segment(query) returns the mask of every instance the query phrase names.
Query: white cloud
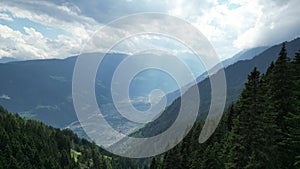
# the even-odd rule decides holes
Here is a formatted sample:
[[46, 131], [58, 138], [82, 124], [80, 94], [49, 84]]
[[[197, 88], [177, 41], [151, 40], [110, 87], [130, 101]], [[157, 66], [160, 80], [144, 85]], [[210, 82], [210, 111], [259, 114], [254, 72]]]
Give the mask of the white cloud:
[[[251, 25], [255, 24], [256, 20], [255, 18], [260, 15], [258, 3], [257, 1], [248, 1], [251, 3], [244, 4], [248, 2], [239, 1], [237, 2], [233, 0], [225, 3], [220, 3], [217, 1], [206, 1], [207, 3], [204, 7], [200, 5], [195, 4], [191, 1], [192, 4], [189, 6], [194, 6], [194, 8], [202, 11], [201, 15], [195, 16], [189, 21], [194, 25], [209, 39], [219, 55], [222, 58], [230, 57], [241, 49], [234, 46], [232, 42], [240, 36], [243, 32], [251, 27]], [[237, 8], [230, 8], [234, 3]], [[189, 13], [186, 10], [185, 13]]]
[[89, 38], [92, 33], [96, 30], [99, 25], [96, 21], [91, 18], [79, 15], [80, 10], [74, 6], [67, 4], [60, 6], [44, 1], [39, 2], [35, 1], [9, 1], [5, 2], [0, 2], [0, 11], [10, 12], [14, 18], [28, 19], [29, 20], [42, 25], [46, 27], [63, 30], [70, 35], [63, 34], [59, 34], [56, 39], [50, 39], [45, 37], [42, 32], [38, 32], [33, 28], [24, 27], [25, 34], [23, 34], [19, 31], [4, 25], [0, 25], [0, 29], [6, 33], [1, 34], [0, 51], [1, 56], [11, 56], [24, 59], [45, 58], [61, 58], [77, 54], [79, 53], [82, 46]]
[[23, 34], [19, 31], [14, 30], [7, 26], [0, 24], [0, 32], [3, 32], [0, 35], [0, 56], [5, 56], [18, 58], [29, 59], [41, 59], [68, 56], [73, 52], [78, 53], [81, 46], [79, 42], [72, 38], [62, 35], [59, 36], [58, 39], [53, 40], [45, 37], [39, 32], [37, 32], [34, 28], [30, 28], [24, 27], [25, 34]]
[[300, 18], [298, 17], [300, 13], [299, 9], [300, 1], [294, 0], [286, 1], [286, 3], [280, 3], [277, 1], [268, 0], [260, 4], [264, 7], [260, 10], [263, 12], [256, 20], [256, 23], [237, 38], [234, 42], [235, 46], [242, 48], [248, 48], [258, 46], [272, 45], [284, 41], [293, 39], [300, 35], [300, 31], [299, 27], [300, 23]]
[[[202, 0], [201, 4], [195, 1], [184, 2], [179, 0], [177, 5], [174, 9], [169, 11], [169, 13], [186, 19], [197, 27], [209, 39], [219, 55], [222, 58], [230, 57], [235, 53], [246, 48], [269, 45], [275, 44], [284, 41], [293, 39], [300, 35], [300, 29], [298, 28], [300, 24], [300, 17], [299, 19], [300, 12], [298, 8], [300, 4], [300, 1], [296, 0], [281, 1], [277, 0], [255, 0], [251, 1], [243, 0], [230, 0], [226, 1], [206, 0], [205, 4]], [[194, 10], [201, 11], [195, 14]]]
[[9, 100], [12, 98], [8, 96], [9, 95], [3, 94], [0, 96], [0, 99]]
[[7, 14], [5, 13], [1, 13], [0, 11], [0, 19], [8, 21], [13, 21], [13, 18]]
[[[229, 0], [225, 1], [213, 0], [198, 1], [176, 0], [150, 1], [146, 0], [125, 2], [121, 1], [115, 2], [111, 1], [103, 2], [92, 0], [88, 2], [67, 2], [61, 1], [57, 2], [49, 1], [40, 1], [30, 0], [26, 1], [10, 0], [10, 1], [0, 1], [0, 19], [11, 22], [15, 22], [16, 18], [27, 19], [33, 22], [38, 23], [46, 27], [64, 30], [66, 34], [62, 33], [58, 34], [56, 39], [49, 39], [43, 32], [39, 32], [33, 27], [24, 27], [24, 32], [4, 25], [0, 25], [1, 31], [5, 31], [0, 37], [0, 56], [12, 56], [18, 58], [49, 58], [53, 57], [60, 58], [78, 54], [82, 46], [99, 27], [115, 18], [136, 12], [162, 12], [177, 16], [188, 21], [198, 28], [211, 42], [222, 59], [229, 57], [241, 50], [252, 47], [266, 45], [270, 45], [295, 38], [300, 35], [300, 21], [298, 8], [300, 1], [296, 0], [281, 1], [279, 0], [255, 0], [251, 1], [243, 0]], [[164, 49], [161, 45], [153, 44], [151, 40], [140, 38], [137, 39], [131, 38], [127, 44], [122, 44], [117, 51], [122, 52], [128, 52], [128, 49], [143, 48], [155, 48]], [[118, 34], [127, 34], [116, 28], [112, 28], [110, 34], [100, 36], [107, 41], [99, 41], [98, 43], [104, 46], [110, 41], [119, 36]], [[182, 31], [179, 25], [174, 25], [174, 31]], [[162, 28], [170, 25], [157, 25], [153, 24], [152, 26]]]

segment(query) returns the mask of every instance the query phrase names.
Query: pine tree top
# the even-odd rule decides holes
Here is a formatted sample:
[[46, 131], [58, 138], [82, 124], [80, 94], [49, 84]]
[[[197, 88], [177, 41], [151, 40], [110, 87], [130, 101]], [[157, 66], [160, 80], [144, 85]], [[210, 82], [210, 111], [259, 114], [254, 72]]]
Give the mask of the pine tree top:
[[285, 41], [282, 45], [282, 47], [280, 51], [278, 59], [277, 58], [276, 64], [277, 64], [282, 61], [286, 61], [288, 59], [286, 47]]
[[296, 64], [300, 64], [300, 51], [299, 49], [296, 53], [294, 60], [294, 61]]

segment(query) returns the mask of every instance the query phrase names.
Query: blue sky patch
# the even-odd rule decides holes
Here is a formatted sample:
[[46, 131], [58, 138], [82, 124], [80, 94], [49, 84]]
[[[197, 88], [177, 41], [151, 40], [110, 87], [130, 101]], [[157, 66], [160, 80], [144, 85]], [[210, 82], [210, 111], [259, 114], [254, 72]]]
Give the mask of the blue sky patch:
[[10, 15], [12, 14], [7, 13], [5, 13], [9, 15], [13, 18], [13, 22], [5, 20], [0, 19], [0, 24], [5, 25], [9, 27], [22, 33], [23, 34], [27, 34], [24, 29], [24, 27], [33, 28], [37, 31], [41, 33], [44, 37], [51, 39], [57, 39], [58, 35], [62, 35], [71, 36], [71, 33], [70, 33], [58, 28], [50, 27], [46, 26], [36, 22], [30, 20], [26, 18], [15, 18]]

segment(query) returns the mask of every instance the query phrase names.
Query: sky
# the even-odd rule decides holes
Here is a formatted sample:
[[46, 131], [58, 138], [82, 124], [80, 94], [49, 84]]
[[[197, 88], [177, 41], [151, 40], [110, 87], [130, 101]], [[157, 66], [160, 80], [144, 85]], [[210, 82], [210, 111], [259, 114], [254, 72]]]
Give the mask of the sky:
[[[210, 42], [221, 59], [229, 58], [240, 51], [246, 49], [261, 46], [270, 46], [284, 41], [288, 41], [300, 36], [300, 12], [299, 8], [300, 4], [299, 0], [215, 0], [90, 0], [86, 1], [82, 0], [0, 0], [0, 57], [13, 57], [19, 59], [31, 59], [64, 58], [80, 54], [80, 52], [85, 43], [92, 37], [95, 32], [108, 23], [127, 15], [145, 12], [156, 12], [178, 17], [188, 22], [200, 30], [203, 34]], [[156, 46], [163, 48], [170, 48], [172, 43], [167, 40], [160, 40], [156, 37], [141, 36], [131, 40], [140, 47], [149, 48]], [[119, 47], [117, 51], [127, 53], [132, 44]], [[113, 34], [108, 34], [107, 37], [113, 38]], [[180, 50], [173, 47], [172, 50]]]

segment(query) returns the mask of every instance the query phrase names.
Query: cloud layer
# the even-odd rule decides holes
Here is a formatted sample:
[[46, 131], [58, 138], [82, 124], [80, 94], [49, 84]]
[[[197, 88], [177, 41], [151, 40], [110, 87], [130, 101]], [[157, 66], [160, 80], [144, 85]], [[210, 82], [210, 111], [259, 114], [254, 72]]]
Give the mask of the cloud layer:
[[[298, 9], [300, 1], [296, 0], [289, 0], [285, 1], [275, 0], [255, 0], [251, 1], [241, 0], [207, 0], [203, 1], [167, 0], [157, 0], [153, 1], [147, 0], [98, 1], [92, 0], [87, 2], [83, 1], [41, 0], [42, 1], [27, 0], [29, 1], [11, 0], [11, 1], [0, 1], [0, 57], [8, 56], [23, 59], [48, 58], [62, 58], [79, 53], [83, 44], [93, 35], [93, 33], [105, 24], [113, 20], [123, 16], [140, 12], [157, 12], [164, 13], [176, 16], [186, 20], [195, 26], [209, 39], [219, 55], [223, 59], [231, 56], [241, 50], [252, 47], [270, 45], [293, 39], [300, 35], [300, 30], [298, 27], [300, 24], [300, 12]], [[171, 45], [164, 43], [155, 43], [146, 36], [135, 40], [140, 47], [149, 48], [155, 46], [159, 48], [167, 48]], [[125, 46], [129, 49], [132, 45], [132, 40]], [[105, 36], [108, 38], [113, 38], [113, 33]], [[181, 31], [179, 26], [177, 31]]]

